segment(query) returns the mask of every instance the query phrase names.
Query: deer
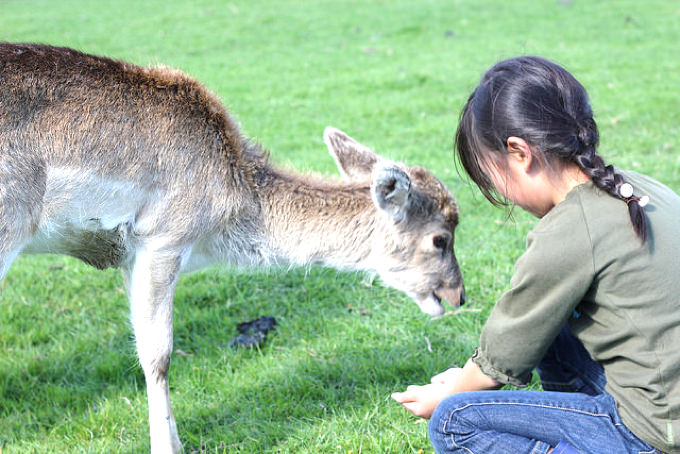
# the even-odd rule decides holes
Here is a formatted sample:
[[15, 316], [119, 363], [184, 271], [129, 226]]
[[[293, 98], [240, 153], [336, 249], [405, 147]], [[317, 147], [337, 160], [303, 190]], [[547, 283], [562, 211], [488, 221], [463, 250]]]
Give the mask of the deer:
[[407, 294], [427, 315], [442, 315], [444, 301], [455, 307], [465, 302], [464, 286], [453, 246], [459, 211], [455, 200], [448, 188], [427, 169], [384, 159], [337, 128], [327, 127], [323, 139], [341, 174], [341, 179], [326, 179], [279, 168], [271, 164], [270, 153], [242, 133], [217, 96], [182, 71], [163, 66], [144, 67], [63, 47], [36, 44], [0, 43], [0, 280], [19, 254], [48, 253], [70, 255], [98, 269], [120, 268], [130, 304], [130, 318], [138, 356], [147, 387], [151, 453], [175, 453], [183, 451], [170, 401], [168, 378], [173, 341], [173, 299], [179, 275], [219, 263], [243, 267], [315, 265], [377, 274], [384, 284]]

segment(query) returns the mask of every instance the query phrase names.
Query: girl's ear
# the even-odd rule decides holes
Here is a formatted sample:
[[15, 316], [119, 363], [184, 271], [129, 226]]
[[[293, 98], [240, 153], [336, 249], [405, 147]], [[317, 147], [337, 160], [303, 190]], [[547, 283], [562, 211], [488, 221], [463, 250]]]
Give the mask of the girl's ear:
[[524, 139], [514, 136], [512, 136], [507, 139], [507, 145], [508, 159], [510, 164], [517, 166], [527, 174], [530, 170], [533, 159], [533, 155], [529, 144]]

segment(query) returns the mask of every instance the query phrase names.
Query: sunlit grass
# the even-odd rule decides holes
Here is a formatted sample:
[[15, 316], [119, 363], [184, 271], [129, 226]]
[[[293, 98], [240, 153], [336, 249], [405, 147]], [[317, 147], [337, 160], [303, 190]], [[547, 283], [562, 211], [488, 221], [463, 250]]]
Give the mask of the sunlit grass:
[[[320, 136], [328, 124], [339, 127], [387, 157], [428, 166], [455, 192], [461, 208], [461, 224], [456, 236], [456, 251], [463, 270], [471, 311], [430, 321], [403, 294], [368, 283], [364, 276], [319, 269], [259, 272], [212, 269], [181, 278], [175, 310], [175, 349], [170, 376], [172, 397], [181, 437], [188, 452], [375, 453], [431, 452], [424, 424], [398, 407], [387, 396], [411, 383], [420, 383], [452, 364], [462, 364], [473, 351], [480, 330], [495, 300], [507, 288], [514, 262], [524, 248], [524, 237], [535, 221], [519, 211], [509, 221], [502, 211], [493, 208], [455, 171], [452, 144], [459, 109], [485, 69], [499, 59], [520, 54], [540, 54], [564, 64], [588, 87], [601, 131], [602, 154], [620, 167], [646, 172], [680, 191], [680, 27], [680, 7], [667, 1], [481, 1], [477, 0], [371, 1], [161, 1], [5, 0], [0, 5], [0, 40], [45, 42], [145, 64], [165, 64], [180, 68], [202, 81], [224, 101], [246, 132], [270, 149], [274, 163], [334, 177], [336, 172]], [[99, 272], [67, 257], [20, 257], [5, 280], [0, 293], [0, 448], [3, 453], [145, 452], [149, 449], [145, 384], [135, 356], [122, 281], [117, 271]], [[234, 350], [228, 347], [238, 322], [272, 314], [280, 323], [261, 350]]]

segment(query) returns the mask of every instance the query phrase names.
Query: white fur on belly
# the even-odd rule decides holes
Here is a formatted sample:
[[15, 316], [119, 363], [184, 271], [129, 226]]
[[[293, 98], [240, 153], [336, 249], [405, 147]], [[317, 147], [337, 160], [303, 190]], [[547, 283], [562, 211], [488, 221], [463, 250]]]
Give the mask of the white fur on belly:
[[153, 193], [130, 181], [108, 179], [83, 170], [65, 167], [57, 167], [48, 169], [46, 190], [38, 230], [22, 252], [39, 253], [64, 252], [59, 248], [64, 238], [80, 232], [93, 232], [113, 229], [122, 224], [134, 224], [136, 216], [140, 209], [149, 199]]

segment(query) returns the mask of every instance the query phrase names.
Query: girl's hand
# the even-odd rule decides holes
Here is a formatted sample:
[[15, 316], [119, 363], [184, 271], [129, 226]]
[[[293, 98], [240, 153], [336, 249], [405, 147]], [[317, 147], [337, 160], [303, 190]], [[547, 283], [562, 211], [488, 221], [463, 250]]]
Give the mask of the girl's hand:
[[463, 368], [453, 368], [432, 377], [431, 384], [422, 386], [409, 386], [405, 392], [392, 394], [392, 398], [403, 405], [407, 410], [420, 417], [429, 418], [438, 404], [446, 397], [458, 392], [498, 389], [502, 387], [501, 383], [486, 375], [482, 371], [472, 360], [468, 360]]
[[396, 401], [400, 403], [409, 411], [415, 415], [424, 418], [429, 419], [437, 405], [446, 397], [451, 393], [447, 391], [451, 389], [444, 384], [439, 383], [420, 386], [416, 385], [412, 385], [408, 386], [406, 391], [399, 393], [393, 393], [391, 397]]
[[431, 378], [431, 383], [434, 384], [438, 383], [443, 384], [447, 383], [451, 385], [457, 381], [461, 374], [462, 368], [455, 367], [447, 370], [436, 375]]
[[392, 398], [403, 405], [410, 412], [417, 416], [429, 419], [437, 405], [446, 397], [453, 393], [453, 389], [456, 382], [461, 373], [462, 369], [458, 368], [452, 368], [432, 377], [431, 384], [422, 386], [412, 385], [407, 387], [407, 391], [400, 393], [393, 393]]

